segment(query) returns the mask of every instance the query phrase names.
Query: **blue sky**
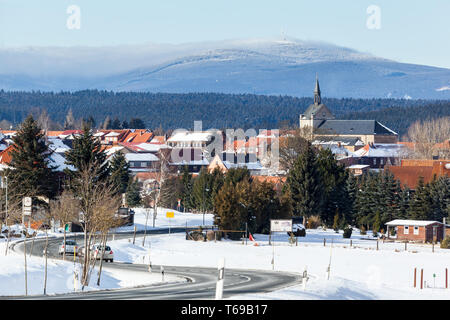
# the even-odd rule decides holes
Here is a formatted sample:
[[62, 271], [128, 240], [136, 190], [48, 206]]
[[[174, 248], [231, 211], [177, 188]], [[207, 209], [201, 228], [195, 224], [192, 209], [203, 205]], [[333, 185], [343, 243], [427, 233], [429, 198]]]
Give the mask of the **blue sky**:
[[[139, 0], [0, 0], [0, 47], [23, 46], [67, 46], [84, 45], [95, 46], [148, 43], [178, 43], [245, 38], [264, 38], [280, 36], [283, 31], [287, 36], [305, 40], [320, 40], [352, 48], [379, 56], [403, 62], [423, 64], [450, 68], [450, 0], [444, 0], [285, 0]], [[65, 26], [69, 15], [65, 12], [70, 5], [78, 5], [81, 11], [81, 30], [70, 30]], [[370, 5], [377, 5], [381, 10], [381, 29], [373, 30], [366, 28], [366, 22], [369, 16], [366, 11]]]

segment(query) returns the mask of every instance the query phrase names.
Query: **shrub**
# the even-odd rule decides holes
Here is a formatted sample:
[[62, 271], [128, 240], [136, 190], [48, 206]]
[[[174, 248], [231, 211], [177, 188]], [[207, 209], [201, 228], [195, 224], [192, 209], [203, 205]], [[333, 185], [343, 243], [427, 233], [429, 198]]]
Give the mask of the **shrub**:
[[207, 230], [206, 237], [208, 241], [214, 241], [215, 239], [215, 235], [214, 231], [209, 230], [208, 232]]
[[360, 234], [362, 235], [366, 235], [366, 230], [364, 226], [363, 225], [360, 229]]
[[311, 229], [317, 229], [322, 224], [321, 220], [319, 216], [310, 216], [307, 221], [306, 228]]
[[441, 248], [446, 249], [450, 249], [450, 237], [448, 236], [443, 240], [441, 241], [440, 246]]
[[351, 227], [347, 227], [344, 229], [343, 238], [350, 238], [352, 233], [352, 229]]

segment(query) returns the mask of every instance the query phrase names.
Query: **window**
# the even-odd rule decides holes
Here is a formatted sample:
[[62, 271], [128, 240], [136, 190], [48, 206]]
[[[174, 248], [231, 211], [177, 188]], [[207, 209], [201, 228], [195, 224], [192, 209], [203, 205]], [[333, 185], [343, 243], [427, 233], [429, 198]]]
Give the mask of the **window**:
[[134, 167], [134, 162], [129, 162], [129, 166], [132, 167]]
[[409, 234], [409, 226], [404, 226], [404, 234]]
[[419, 227], [418, 226], [414, 226], [414, 235], [418, 235], [419, 233]]
[[377, 162], [375, 157], [373, 160], [373, 164], [376, 165], [376, 161]]
[[380, 164], [383, 165], [384, 159], [382, 157], [380, 160]]
[[142, 167], [146, 167], [147, 166], [147, 162], [141, 162], [140, 165]]

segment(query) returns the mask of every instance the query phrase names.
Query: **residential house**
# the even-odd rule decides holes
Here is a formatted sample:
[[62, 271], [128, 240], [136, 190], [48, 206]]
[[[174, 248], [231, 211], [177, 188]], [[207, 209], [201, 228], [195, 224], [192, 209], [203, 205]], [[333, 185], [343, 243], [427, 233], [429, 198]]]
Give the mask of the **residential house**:
[[138, 172], [154, 172], [158, 170], [159, 166], [159, 159], [156, 155], [149, 153], [125, 153], [125, 159], [129, 165], [130, 171], [134, 174]]
[[388, 230], [387, 228], [388, 239], [390, 236], [389, 228], [395, 228], [396, 232], [396, 239], [398, 240], [418, 242], [438, 242], [443, 239], [444, 231], [444, 224], [440, 222], [436, 221], [410, 220], [402, 220], [398, 219], [386, 223]]
[[264, 170], [264, 168], [258, 160], [255, 154], [247, 154], [225, 153], [225, 152], [220, 155], [217, 155], [213, 158], [208, 166], [208, 171], [211, 172], [218, 168], [224, 173], [233, 168], [247, 168], [250, 172], [251, 175], [261, 175]]

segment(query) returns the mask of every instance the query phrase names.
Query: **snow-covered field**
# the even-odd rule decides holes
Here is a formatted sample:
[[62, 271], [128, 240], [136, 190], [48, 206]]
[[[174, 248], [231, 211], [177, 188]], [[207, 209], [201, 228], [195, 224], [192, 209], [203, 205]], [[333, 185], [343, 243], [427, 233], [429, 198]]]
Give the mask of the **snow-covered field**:
[[[198, 226], [203, 225], [203, 214], [185, 213], [170, 209], [158, 208], [155, 220], [155, 228], [183, 227]], [[135, 220], [134, 220], [137, 231], [145, 230], [146, 222], [147, 219], [147, 229], [153, 229], [153, 209], [148, 210], [140, 208], [135, 208]], [[204, 225], [211, 226], [213, 223], [213, 214], [205, 214], [205, 221]], [[134, 226], [127, 226], [125, 227], [118, 228], [114, 231], [119, 232], [129, 232], [134, 230]], [[166, 215], [167, 212], [174, 212], [174, 218], [167, 218]], [[148, 221], [147, 218], [147, 213], [148, 215]]]
[[[5, 257], [6, 239], [0, 239], [0, 296], [11, 295], [25, 295], [24, 254], [9, 250]], [[97, 269], [91, 276], [90, 286], [86, 287], [85, 291], [120, 288], [161, 283], [161, 276], [156, 273], [147, 273], [128, 271], [118, 271], [114, 269], [108, 269], [108, 264], [104, 263], [103, 268], [100, 287], [96, 285], [97, 279]], [[74, 292], [74, 270], [79, 271], [79, 266], [68, 261], [64, 262], [59, 260], [48, 259], [48, 265], [47, 294]], [[37, 257], [27, 257], [27, 279], [29, 295], [42, 294], [44, 285], [44, 259]], [[187, 221], [189, 226], [202, 224], [202, 215], [176, 212], [175, 217], [169, 221], [164, 212], [171, 210], [159, 209], [155, 222], [155, 228], [164, 228], [170, 226], [185, 226]], [[114, 248], [116, 261], [129, 261], [132, 253], [128, 254], [126, 248], [119, 246]], [[146, 215], [144, 209], [136, 209], [136, 217], [135, 222], [138, 230], [144, 230]], [[185, 280], [175, 276], [165, 275], [164, 282], [176, 282]], [[135, 227], [123, 227], [116, 230], [118, 232], [132, 231]], [[55, 236], [62, 237], [62, 233], [49, 231], [49, 236]], [[206, 215], [208, 224], [212, 223], [212, 215]], [[148, 229], [152, 229], [152, 219], [148, 220]], [[18, 234], [22, 228], [14, 225], [14, 229]], [[11, 238], [11, 242], [22, 240], [19, 238]], [[37, 237], [44, 237], [44, 233], [40, 232]], [[139, 252], [139, 248], [135, 246], [135, 251]], [[82, 287], [78, 282], [77, 289]], [[142, 239], [136, 242], [141, 244]]]
[[[153, 264], [180, 266], [192, 266], [217, 267], [218, 260], [225, 257], [226, 267], [232, 268], [272, 270], [272, 254], [275, 254], [275, 270], [302, 273], [306, 267], [310, 278], [304, 291], [302, 286], [291, 287], [271, 293], [234, 296], [233, 299], [450, 299], [450, 290], [445, 290], [445, 268], [450, 267], [450, 250], [441, 249], [436, 245], [433, 254], [431, 244], [408, 244], [406, 252], [404, 243], [396, 243], [379, 241], [377, 250], [377, 243], [371, 234], [363, 236], [357, 231], [353, 231], [351, 248], [350, 240], [343, 238], [342, 231], [338, 234], [331, 230], [307, 230], [307, 237], [299, 239], [298, 246], [289, 244], [287, 234], [276, 234], [273, 246], [269, 246], [267, 235], [253, 235], [260, 246], [254, 246], [250, 241], [245, 245], [238, 241], [197, 242], [185, 240], [185, 234], [158, 235], [147, 238], [145, 249], [141, 245], [141, 241], [136, 241], [136, 245], [132, 245], [128, 240], [121, 240], [110, 243], [119, 253], [121, 261], [136, 263], [148, 263], [148, 255]], [[422, 290], [413, 287], [414, 268], [417, 268], [417, 285], [420, 286], [420, 270], [424, 268], [424, 280], [426, 288]], [[326, 271], [331, 258], [330, 280], [327, 280]], [[141, 220], [140, 214], [136, 212], [136, 222]], [[183, 223], [184, 216], [179, 214], [179, 222]], [[326, 247], [322, 244], [326, 238]]]
[[[284, 234], [275, 234], [274, 246], [269, 245], [267, 235], [254, 235], [258, 247], [248, 240], [247, 246], [240, 241], [197, 242], [185, 240], [185, 233], [147, 236], [146, 245], [142, 248], [142, 236], [136, 239], [135, 245], [129, 240], [116, 240], [109, 243], [115, 253], [115, 261], [129, 262], [140, 264], [149, 262], [158, 265], [216, 267], [219, 260], [225, 258], [227, 268], [266, 270], [272, 270], [272, 254], [275, 258], [274, 270], [301, 273], [307, 268], [309, 279], [305, 289], [301, 286], [293, 286], [270, 293], [233, 296], [232, 299], [450, 299], [450, 290], [445, 288], [445, 268], [450, 267], [450, 250], [441, 249], [437, 245], [432, 253], [432, 245], [418, 244], [408, 244], [406, 252], [404, 243], [381, 242], [377, 243], [371, 235], [362, 236], [355, 230], [352, 236], [352, 248], [349, 240], [331, 230], [307, 230], [307, 237], [299, 238], [298, 245], [288, 243], [288, 236]], [[0, 243], [0, 294], [24, 294], [23, 254], [13, 253], [4, 256], [4, 243]], [[73, 264], [69, 262], [55, 261], [49, 260], [48, 293], [69, 292], [73, 290]], [[160, 281], [160, 276], [155, 273], [144, 276], [131, 272], [119, 272], [109, 269], [103, 274], [101, 289], [134, 286]], [[175, 218], [169, 220], [164, 213], [168, 210], [159, 210], [155, 224], [156, 228], [172, 226], [197, 226], [203, 224], [202, 214], [180, 213], [175, 211]], [[43, 259], [31, 257], [28, 261], [29, 276], [29, 292], [33, 294], [42, 294], [44, 274]], [[138, 230], [143, 230], [147, 213], [142, 209], [136, 209], [135, 221]], [[420, 269], [424, 270], [425, 289], [413, 288], [414, 268], [417, 268], [417, 285], [420, 286]], [[205, 215], [205, 225], [212, 225], [212, 215]], [[326, 271], [331, 259], [330, 279], [327, 280]], [[131, 231], [133, 226], [117, 229], [118, 232]], [[97, 290], [94, 276], [89, 290]], [[151, 214], [147, 226], [152, 227]]]

